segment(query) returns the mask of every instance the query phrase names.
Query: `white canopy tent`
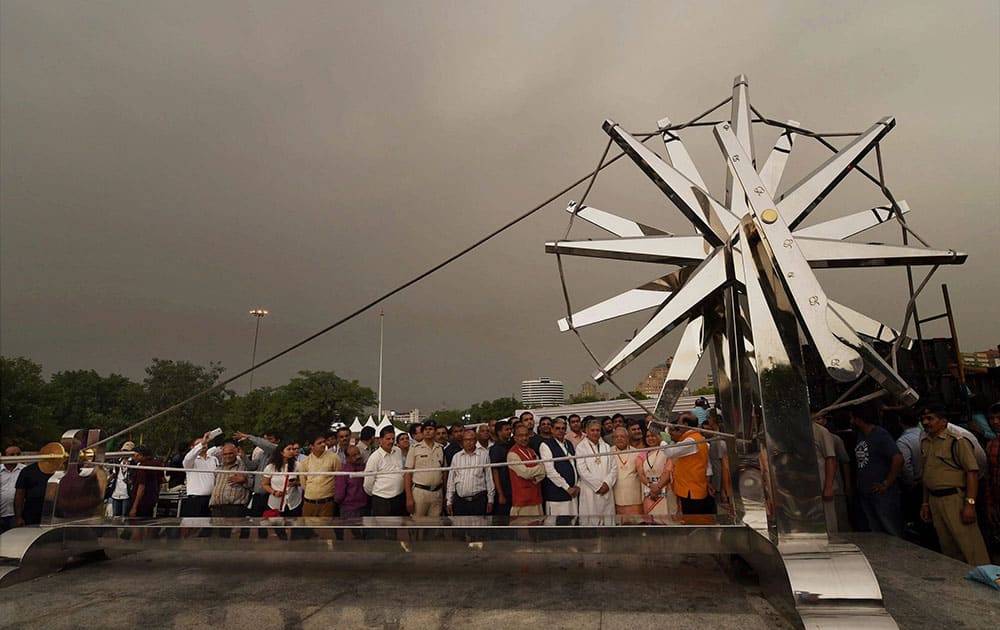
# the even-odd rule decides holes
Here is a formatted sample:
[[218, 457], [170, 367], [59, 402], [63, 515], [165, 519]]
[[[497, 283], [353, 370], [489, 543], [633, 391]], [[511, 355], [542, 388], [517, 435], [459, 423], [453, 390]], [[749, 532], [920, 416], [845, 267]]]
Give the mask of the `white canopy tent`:
[[389, 415], [387, 414], [383, 416], [381, 421], [376, 428], [376, 435], [380, 434], [383, 428], [388, 427], [392, 427], [395, 429], [389, 419]]

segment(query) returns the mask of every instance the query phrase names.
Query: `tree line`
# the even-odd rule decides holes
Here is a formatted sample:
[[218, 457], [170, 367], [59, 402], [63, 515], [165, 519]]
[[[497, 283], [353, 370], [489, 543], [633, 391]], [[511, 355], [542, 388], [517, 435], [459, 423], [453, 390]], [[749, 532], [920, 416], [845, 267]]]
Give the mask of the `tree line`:
[[[4, 444], [16, 443], [26, 450], [33, 450], [50, 441], [58, 441], [64, 430], [100, 428], [103, 435], [109, 435], [214, 385], [226, 370], [219, 362], [203, 366], [189, 362], [155, 358], [145, 369], [145, 376], [140, 383], [118, 374], [102, 376], [93, 370], [72, 370], [53, 373], [46, 381], [41, 365], [23, 357], [0, 357], [0, 440]], [[173, 412], [139, 427], [130, 435], [123, 436], [108, 446], [115, 449], [128, 439], [149, 443], [160, 453], [175, 451], [177, 445], [216, 427], [222, 428], [227, 434], [237, 430], [258, 435], [268, 428], [278, 429], [287, 436], [308, 436], [325, 432], [336, 421], [350, 422], [376, 403], [375, 391], [352, 380], [341, 378], [331, 371], [300, 371], [296, 377], [280, 387], [259, 387], [242, 396], [229, 389], [218, 389]]]
[[[190, 362], [153, 358], [140, 383], [118, 374], [102, 376], [94, 370], [72, 370], [57, 372], [45, 379], [42, 365], [23, 357], [0, 357], [0, 445], [16, 444], [25, 450], [35, 450], [46, 442], [57, 441], [65, 430], [99, 428], [106, 437], [214, 385], [226, 371], [220, 362], [202, 366]], [[138, 428], [108, 445], [112, 450], [129, 440], [151, 444], [160, 455], [176, 451], [177, 445], [218, 426], [228, 435], [235, 430], [258, 435], [271, 428], [291, 438], [309, 439], [328, 430], [334, 422], [351, 423], [355, 417], [366, 417], [378, 401], [374, 391], [356, 381], [343, 378], [330, 371], [301, 371], [286, 384], [276, 387], [260, 387], [241, 395], [230, 389], [217, 389], [179, 409]], [[465, 409], [437, 410], [430, 415], [440, 424], [459, 422], [480, 422], [512, 415], [521, 403], [510, 397], [477, 403]]]

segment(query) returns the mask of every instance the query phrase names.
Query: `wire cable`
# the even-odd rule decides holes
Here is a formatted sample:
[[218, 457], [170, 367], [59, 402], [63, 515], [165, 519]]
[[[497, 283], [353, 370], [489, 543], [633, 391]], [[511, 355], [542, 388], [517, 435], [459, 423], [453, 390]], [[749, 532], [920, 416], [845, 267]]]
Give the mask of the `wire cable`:
[[[214, 392], [312, 341], [373, 308], [391, 297], [417, 283], [459, 259], [517, 224], [530, 217], [587, 180], [595, 176], [598, 171], [596, 168], [522, 214], [461, 250], [409, 280], [385, 293], [331, 324], [252, 366], [238, 373], [196, 393], [113, 434], [96, 442], [93, 446], [97, 446], [133, 431], [139, 427], [179, 409], [204, 396]], [[624, 156], [624, 152], [620, 152], [605, 163], [600, 168], [606, 168]], [[651, 133], [644, 141], [655, 135]]]

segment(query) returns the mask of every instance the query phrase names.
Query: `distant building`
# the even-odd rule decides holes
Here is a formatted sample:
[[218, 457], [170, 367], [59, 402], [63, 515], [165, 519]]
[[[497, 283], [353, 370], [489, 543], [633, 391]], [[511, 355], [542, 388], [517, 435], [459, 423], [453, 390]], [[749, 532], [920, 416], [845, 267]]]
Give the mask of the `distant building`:
[[563, 382], [546, 378], [537, 378], [539, 379], [522, 381], [521, 386], [521, 402], [527, 408], [542, 406], [561, 405], [565, 400], [565, 390]]
[[[554, 405], [549, 407], [531, 409], [536, 419], [544, 415], [555, 417], [561, 415], [579, 414], [582, 418], [588, 415], [601, 416], [610, 416], [619, 413], [631, 418], [643, 418], [647, 412], [639, 405], [627, 399], [611, 399], [590, 403]], [[680, 397], [674, 405], [673, 411], [679, 411], [691, 409], [695, 404], [696, 396]], [[715, 405], [715, 395], [706, 395], [710, 405]], [[527, 410], [527, 405], [516, 410], [515, 415], [519, 415], [522, 411]], [[652, 401], [638, 401], [649, 408]]]
[[635, 390], [643, 394], [649, 398], [658, 398], [666, 381], [672, 361], [672, 357], [652, 368], [647, 376], [636, 386]]
[[963, 365], [968, 368], [985, 368], [1000, 367], [1000, 350], [992, 349], [976, 352], [962, 352], [962, 359]]
[[596, 383], [592, 381], [587, 381], [581, 385], [579, 393], [577, 397], [581, 399], [606, 400], [608, 396], [598, 391]]

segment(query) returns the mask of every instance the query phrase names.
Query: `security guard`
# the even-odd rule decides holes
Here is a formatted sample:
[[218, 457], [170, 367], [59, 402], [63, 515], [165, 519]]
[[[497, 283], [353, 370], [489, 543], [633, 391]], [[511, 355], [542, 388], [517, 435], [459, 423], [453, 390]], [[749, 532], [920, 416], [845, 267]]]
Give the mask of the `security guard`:
[[989, 563], [989, 557], [980, 531], [976, 524], [975, 498], [977, 494], [979, 467], [971, 447], [966, 439], [950, 432], [943, 405], [927, 405], [919, 413], [926, 433], [921, 442], [921, 458], [924, 489], [920, 517], [926, 522], [933, 522], [943, 554], [977, 566]]
[[421, 469], [432, 468], [442, 468], [446, 465], [443, 447], [435, 442], [436, 422], [428, 421], [423, 424], [423, 434], [424, 440], [411, 447], [405, 464], [404, 487], [408, 512], [415, 517], [426, 516], [437, 516], [441, 514], [444, 474], [441, 470], [424, 472], [420, 472]]

